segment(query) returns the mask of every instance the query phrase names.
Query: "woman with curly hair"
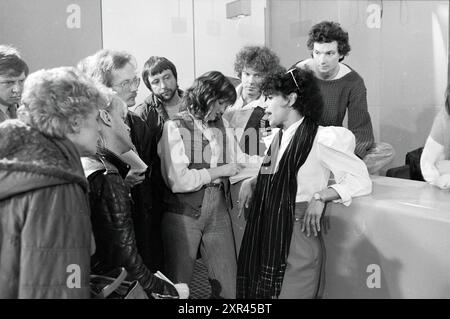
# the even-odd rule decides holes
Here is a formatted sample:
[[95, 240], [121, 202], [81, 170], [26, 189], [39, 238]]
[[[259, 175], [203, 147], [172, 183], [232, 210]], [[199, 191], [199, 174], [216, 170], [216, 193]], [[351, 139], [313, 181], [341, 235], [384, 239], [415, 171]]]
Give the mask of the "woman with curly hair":
[[73, 68], [61, 67], [52, 69], [38, 71], [30, 75], [25, 82], [22, 98], [23, 121], [10, 119], [0, 123], [0, 298], [34, 298], [38, 299], [83, 298], [90, 298], [89, 284], [91, 241], [91, 227], [89, 207], [87, 198], [88, 184], [83, 173], [80, 157], [95, 153], [99, 130], [98, 119], [99, 113], [98, 109], [107, 103], [92, 81]]
[[165, 212], [162, 219], [162, 233], [164, 249], [166, 253], [166, 268], [169, 276], [177, 282], [190, 283], [199, 247], [203, 259], [207, 266], [212, 289], [212, 297], [235, 298], [236, 254], [229, 212], [231, 205], [229, 194], [229, 177], [239, 173], [245, 157], [241, 152], [234, 153], [233, 136], [228, 137], [222, 118], [222, 114], [225, 108], [236, 100], [236, 92], [230, 81], [221, 72], [211, 71], [197, 78], [192, 86], [186, 90], [183, 100], [185, 110], [166, 122], [161, 139], [158, 145], [158, 153], [161, 159], [161, 167], [162, 175], [169, 189], [164, 196]]
[[[365, 195], [371, 192], [371, 183], [366, 166], [354, 153], [355, 145], [354, 135], [346, 128], [338, 127], [323, 127], [318, 125], [323, 106], [320, 90], [311, 72], [294, 68], [285, 73], [279, 73], [269, 77], [262, 83], [262, 90], [267, 99], [268, 106], [266, 112], [271, 126], [280, 128], [273, 140], [262, 165], [258, 176], [243, 183], [240, 194], [240, 201], [250, 209], [238, 261], [237, 290], [237, 298], [313, 298], [318, 296], [322, 261], [322, 248], [320, 232], [320, 221], [326, 202], [332, 201], [350, 205], [352, 197]], [[330, 173], [334, 174], [336, 183], [327, 187]]]

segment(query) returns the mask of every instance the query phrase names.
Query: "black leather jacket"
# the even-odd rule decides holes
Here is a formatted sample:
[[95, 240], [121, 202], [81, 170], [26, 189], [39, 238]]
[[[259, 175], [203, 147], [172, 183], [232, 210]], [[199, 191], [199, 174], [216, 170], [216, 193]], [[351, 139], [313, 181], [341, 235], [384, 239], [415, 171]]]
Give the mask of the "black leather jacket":
[[129, 274], [131, 280], [137, 280], [147, 292], [158, 292], [162, 294], [166, 290], [171, 290], [167, 294], [177, 294], [169, 287], [165, 287], [161, 280], [155, 277], [144, 264], [137, 250], [135, 235], [132, 217], [132, 208], [133, 204], [128, 186], [124, 183], [124, 179], [131, 167], [121, 160], [117, 155], [106, 149], [100, 149], [96, 155], [83, 160], [83, 166], [89, 182], [90, 192], [91, 221], [96, 245], [96, 250], [91, 259], [91, 271], [95, 274], [105, 274], [118, 267], [124, 267]]

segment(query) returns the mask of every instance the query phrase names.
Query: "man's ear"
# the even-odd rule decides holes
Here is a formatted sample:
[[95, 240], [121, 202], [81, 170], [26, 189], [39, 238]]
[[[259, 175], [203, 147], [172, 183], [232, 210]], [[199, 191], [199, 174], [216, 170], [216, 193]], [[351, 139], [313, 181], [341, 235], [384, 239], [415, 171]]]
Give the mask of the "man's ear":
[[100, 118], [105, 125], [111, 127], [112, 125], [112, 121], [111, 116], [108, 111], [101, 109], [100, 111], [99, 109], [99, 114]]
[[295, 92], [293, 92], [288, 95], [289, 106], [292, 107], [292, 105], [294, 105], [298, 97], [297, 93]]
[[73, 132], [73, 134], [77, 134], [80, 132], [83, 120], [83, 119], [81, 115], [75, 115], [74, 117], [69, 120], [69, 123]]

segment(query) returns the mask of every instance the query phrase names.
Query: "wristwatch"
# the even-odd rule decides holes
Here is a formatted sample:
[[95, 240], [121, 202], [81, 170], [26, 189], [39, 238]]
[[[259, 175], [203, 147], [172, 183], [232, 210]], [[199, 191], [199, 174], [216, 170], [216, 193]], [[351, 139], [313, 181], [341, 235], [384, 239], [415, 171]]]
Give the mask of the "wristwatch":
[[321, 196], [319, 193], [314, 193], [313, 198], [316, 200], [318, 200], [324, 203], [325, 203], [325, 201]]

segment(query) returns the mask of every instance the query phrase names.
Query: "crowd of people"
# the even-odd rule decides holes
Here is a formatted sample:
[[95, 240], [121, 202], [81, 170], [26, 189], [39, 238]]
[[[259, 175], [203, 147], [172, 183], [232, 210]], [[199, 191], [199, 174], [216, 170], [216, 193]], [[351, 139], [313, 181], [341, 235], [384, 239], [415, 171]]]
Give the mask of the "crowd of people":
[[[369, 194], [373, 188], [368, 174], [375, 174], [393, 159], [395, 152], [389, 144], [375, 142], [363, 78], [343, 61], [350, 51], [348, 33], [336, 22], [324, 21], [313, 26], [307, 43], [312, 55], [285, 70], [276, 53], [264, 46], [246, 46], [237, 53], [234, 67], [237, 79], [213, 70], [197, 77], [189, 88], [180, 90], [176, 66], [166, 57], [150, 56], [139, 76], [136, 59], [129, 52], [104, 49], [84, 58], [75, 67], [60, 67], [29, 73], [28, 66], [14, 46], [0, 45], [0, 298], [91, 298], [90, 274], [103, 275], [124, 266], [130, 280], [137, 280], [147, 294], [178, 298], [176, 287], [154, 274], [160, 269], [172, 282], [191, 284], [196, 259], [201, 257], [208, 270], [212, 298], [320, 298], [323, 270], [322, 216], [327, 202], [333, 201], [348, 206], [353, 198]], [[450, 188], [450, 166], [447, 161], [450, 112], [448, 93], [445, 108], [437, 116], [424, 150], [421, 163], [425, 180], [442, 188]], [[243, 238], [236, 239], [230, 215], [235, 204], [246, 223]], [[137, 91], [142, 79], [150, 94], [143, 103], [136, 105]], [[74, 264], [79, 270], [79, 285], [67, 285], [67, 279]], [[238, 187], [238, 198], [232, 196], [231, 187]], [[342, 126], [347, 113], [348, 129]]]

